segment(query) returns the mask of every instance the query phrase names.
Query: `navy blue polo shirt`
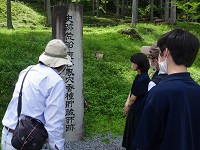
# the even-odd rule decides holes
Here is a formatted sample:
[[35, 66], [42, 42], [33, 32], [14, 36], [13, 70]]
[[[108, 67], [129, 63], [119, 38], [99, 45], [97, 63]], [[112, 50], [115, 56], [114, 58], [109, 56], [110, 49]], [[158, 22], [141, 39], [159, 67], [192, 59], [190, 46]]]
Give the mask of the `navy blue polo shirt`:
[[200, 86], [191, 78], [189, 73], [176, 73], [167, 76], [161, 80], [159, 84], [150, 90], [147, 99], [137, 130], [133, 143], [134, 146], [141, 150], [200, 150]]
[[148, 90], [148, 84], [150, 81], [150, 79], [148, 75], [148, 72], [142, 72], [142, 73], [137, 75], [134, 80], [131, 88], [131, 95], [137, 96], [136, 100], [133, 105], [132, 105], [130, 109], [132, 110], [136, 110], [140, 109], [142, 100], [146, 94]]

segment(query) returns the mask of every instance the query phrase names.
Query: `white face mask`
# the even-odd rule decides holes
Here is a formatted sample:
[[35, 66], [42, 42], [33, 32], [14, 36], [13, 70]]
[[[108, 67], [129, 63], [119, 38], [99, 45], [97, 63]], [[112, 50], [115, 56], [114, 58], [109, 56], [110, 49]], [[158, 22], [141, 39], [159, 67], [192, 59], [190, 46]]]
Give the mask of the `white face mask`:
[[160, 62], [160, 59], [158, 63], [159, 63], [159, 67], [161, 72], [167, 73], [167, 65], [166, 58], [163, 62]]

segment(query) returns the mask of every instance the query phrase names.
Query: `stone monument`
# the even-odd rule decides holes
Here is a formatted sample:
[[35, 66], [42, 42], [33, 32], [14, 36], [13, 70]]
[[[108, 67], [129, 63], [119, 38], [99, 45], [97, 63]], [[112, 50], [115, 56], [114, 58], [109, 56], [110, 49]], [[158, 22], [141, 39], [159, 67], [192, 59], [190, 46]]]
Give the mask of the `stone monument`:
[[53, 39], [57, 38], [62, 40], [67, 46], [69, 50], [68, 54], [71, 58], [73, 65], [66, 68], [66, 72], [64, 78], [66, 85], [66, 94], [65, 98], [66, 102], [66, 110], [65, 121], [66, 119], [65, 137], [66, 141], [75, 141], [83, 139], [84, 127], [84, 109], [83, 86], [83, 43], [82, 45], [83, 37], [83, 12], [82, 5], [78, 4], [68, 4], [66, 5], [60, 5], [54, 6], [53, 11], [52, 35]]

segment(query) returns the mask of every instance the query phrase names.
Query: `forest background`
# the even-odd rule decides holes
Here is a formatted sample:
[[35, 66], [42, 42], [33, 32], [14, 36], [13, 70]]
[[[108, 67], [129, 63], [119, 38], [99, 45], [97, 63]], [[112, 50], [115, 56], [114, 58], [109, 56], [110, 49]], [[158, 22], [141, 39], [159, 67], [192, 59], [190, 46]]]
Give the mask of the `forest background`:
[[[0, 119], [1, 121], [12, 95], [12, 93], [20, 71], [29, 65], [37, 63], [38, 57], [42, 52], [46, 44], [51, 38], [51, 12], [54, 5], [70, 3], [78, 3], [83, 5], [83, 37], [84, 83], [85, 119], [85, 133], [86, 137], [92, 137], [95, 133], [104, 134], [111, 132], [113, 136], [122, 135], [125, 122], [125, 117], [122, 112], [122, 109], [128, 94], [133, 80], [136, 73], [131, 70], [129, 58], [134, 53], [139, 52], [141, 46], [146, 45], [150, 45], [156, 41], [160, 35], [175, 28], [181, 28], [188, 29], [200, 38], [200, 2], [193, 0], [171, 1], [165, 0], [143, 0], [139, 1], [135, 0], [132, 1], [128, 0], [117, 1], [111, 0], [96, 0], [92, 1], [88, 0], [73, 1], [57, 0], [18, 0], [14, 1], [6, 0], [0, 0], [0, 92]], [[198, 54], [197, 58], [189, 71], [194, 80], [200, 83], [199, 69], [200, 63], [200, 55]], [[99, 59], [96, 56], [97, 53], [102, 53], [103, 57]], [[151, 76], [153, 71], [151, 68], [148, 74]]]

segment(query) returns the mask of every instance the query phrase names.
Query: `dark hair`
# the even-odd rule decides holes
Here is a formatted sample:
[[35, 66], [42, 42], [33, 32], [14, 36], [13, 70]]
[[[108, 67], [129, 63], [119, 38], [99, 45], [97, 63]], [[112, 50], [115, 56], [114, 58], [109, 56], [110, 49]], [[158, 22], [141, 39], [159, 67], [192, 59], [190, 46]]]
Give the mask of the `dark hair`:
[[138, 65], [138, 69], [142, 70], [140, 71], [143, 72], [148, 72], [148, 71], [150, 67], [149, 61], [146, 55], [142, 53], [135, 53], [137, 54], [133, 54], [130, 59], [130, 61]]
[[149, 57], [153, 60], [154, 59], [158, 59], [159, 55], [159, 51], [150, 51]]
[[151, 47], [149, 51], [150, 54], [149, 55], [151, 59], [158, 59], [160, 51], [159, 46], [158, 48], [157, 43], [154, 43]]
[[193, 63], [195, 59], [199, 49], [200, 43], [199, 44], [199, 39], [194, 35], [188, 31], [187, 30], [179, 29], [175, 29], [161, 36], [157, 42], [157, 46], [160, 48], [161, 54], [162, 54], [166, 47], [170, 51], [173, 61], [178, 65], [183, 65], [187, 67], [190, 67]]

